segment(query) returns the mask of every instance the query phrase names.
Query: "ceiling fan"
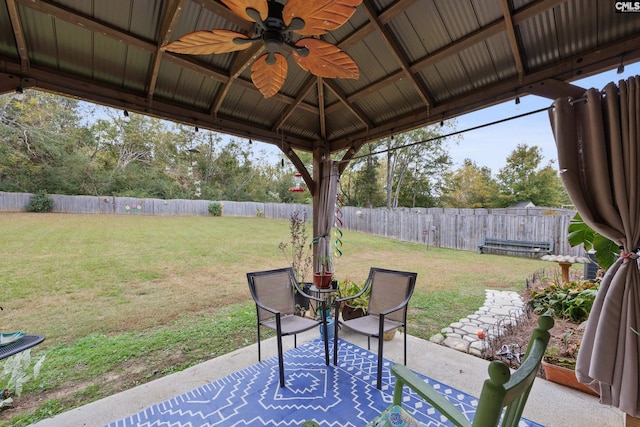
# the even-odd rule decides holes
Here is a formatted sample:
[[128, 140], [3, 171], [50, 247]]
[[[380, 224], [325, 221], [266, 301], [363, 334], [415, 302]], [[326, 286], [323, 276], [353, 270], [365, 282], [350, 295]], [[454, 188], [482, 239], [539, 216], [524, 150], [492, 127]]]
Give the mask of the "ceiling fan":
[[302, 36], [318, 36], [340, 27], [351, 17], [362, 0], [288, 0], [286, 4], [273, 0], [221, 0], [231, 11], [242, 18], [255, 23], [253, 37], [234, 31], [221, 29], [203, 30], [187, 34], [164, 46], [165, 50], [177, 53], [201, 55], [227, 53], [246, 49], [255, 43], [262, 43], [266, 53], [257, 58], [251, 68], [251, 77], [254, 84], [266, 98], [273, 96], [281, 89], [287, 74], [287, 59], [282, 53], [286, 50], [292, 52], [294, 59], [301, 68], [317, 76], [325, 78], [347, 78], [358, 79], [359, 69], [351, 57], [336, 46], [326, 41], [311, 37], [296, 38], [293, 33]]

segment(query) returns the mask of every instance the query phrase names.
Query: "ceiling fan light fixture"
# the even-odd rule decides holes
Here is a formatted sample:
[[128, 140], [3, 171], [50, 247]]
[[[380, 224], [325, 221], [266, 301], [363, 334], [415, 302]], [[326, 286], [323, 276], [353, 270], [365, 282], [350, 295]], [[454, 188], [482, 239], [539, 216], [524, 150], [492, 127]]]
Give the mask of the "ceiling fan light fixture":
[[253, 43], [262, 43], [267, 53], [256, 58], [251, 68], [251, 80], [266, 99], [279, 92], [286, 78], [286, 63], [285, 50], [293, 53], [293, 58], [302, 69], [318, 77], [325, 78], [345, 78], [356, 79], [360, 76], [358, 66], [350, 56], [336, 45], [316, 37], [340, 27], [349, 20], [362, 0], [324, 0], [319, 4], [305, 0], [289, 0], [285, 3], [274, 0], [220, 0], [224, 5], [241, 18], [254, 23], [253, 30], [254, 34], [250, 36], [236, 31], [222, 29], [202, 30], [186, 34], [162, 47], [167, 51], [183, 54], [202, 55], [229, 53], [246, 49]]

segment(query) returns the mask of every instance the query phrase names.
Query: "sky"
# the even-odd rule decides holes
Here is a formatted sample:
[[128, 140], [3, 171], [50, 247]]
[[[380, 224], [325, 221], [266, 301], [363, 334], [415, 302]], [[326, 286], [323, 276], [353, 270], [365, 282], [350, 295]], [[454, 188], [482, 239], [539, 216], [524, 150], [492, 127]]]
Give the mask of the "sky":
[[[480, 167], [487, 166], [495, 176], [506, 164], [506, 160], [519, 144], [539, 147], [543, 156], [542, 166], [546, 166], [550, 161], [557, 168], [557, 154], [548, 114], [545, 110], [542, 112], [480, 129], [463, 133], [458, 143], [449, 145], [449, 151], [454, 163], [454, 169], [462, 165], [465, 159], [469, 158]], [[522, 96], [520, 104], [516, 105], [513, 100], [471, 113], [456, 118], [456, 130], [463, 130], [548, 107], [554, 102], [550, 99], [531, 95]], [[625, 66], [624, 73], [618, 75], [615, 69], [601, 74], [572, 82], [574, 84], [588, 89], [592, 87], [601, 90], [609, 82], [616, 82], [640, 74], [640, 62]], [[264, 150], [275, 159], [281, 158], [277, 147], [264, 143], [256, 143], [256, 151]]]

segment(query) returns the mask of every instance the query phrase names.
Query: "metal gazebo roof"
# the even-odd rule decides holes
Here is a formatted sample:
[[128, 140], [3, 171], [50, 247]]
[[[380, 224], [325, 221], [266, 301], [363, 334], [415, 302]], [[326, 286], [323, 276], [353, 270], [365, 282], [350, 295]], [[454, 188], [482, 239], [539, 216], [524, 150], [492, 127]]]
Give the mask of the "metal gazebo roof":
[[250, 65], [258, 53], [258, 49], [217, 55], [189, 56], [166, 52], [161, 47], [187, 33], [200, 29], [224, 28], [249, 34], [253, 25], [235, 15], [220, 2], [212, 0], [3, 0], [0, 6], [0, 92], [32, 87], [277, 145], [295, 161], [295, 150], [331, 153], [346, 149], [347, 159], [366, 142], [442, 120], [526, 94], [536, 94], [553, 99], [560, 96], [580, 96], [583, 91], [568, 82], [640, 59], [640, 13], [619, 13], [623, 2], [594, 0], [363, 0], [348, 23], [322, 37], [346, 51], [360, 67], [358, 80], [324, 79], [316, 77], [292, 64], [281, 92], [266, 100], [250, 81]]

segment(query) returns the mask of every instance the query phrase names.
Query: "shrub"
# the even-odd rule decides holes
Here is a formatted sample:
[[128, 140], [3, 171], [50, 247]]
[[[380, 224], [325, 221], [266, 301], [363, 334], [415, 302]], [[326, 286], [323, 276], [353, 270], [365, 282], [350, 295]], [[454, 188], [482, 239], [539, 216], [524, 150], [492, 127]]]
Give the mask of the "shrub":
[[40, 192], [32, 197], [27, 207], [28, 211], [33, 212], [38, 212], [42, 213], [51, 212], [53, 208], [53, 200], [50, 196], [43, 192]]
[[286, 259], [290, 259], [291, 267], [293, 268], [296, 279], [299, 283], [303, 283], [312, 265], [313, 251], [307, 226], [307, 216], [306, 212], [301, 212], [295, 211], [291, 214], [289, 223], [290, 237], [290, 242], [280, 242], [279, 247]]
[[213, 216], [222, 216], [222, 205], [218, 202], [213, 202], [209, 204], [208, 209], [209, 213]]

